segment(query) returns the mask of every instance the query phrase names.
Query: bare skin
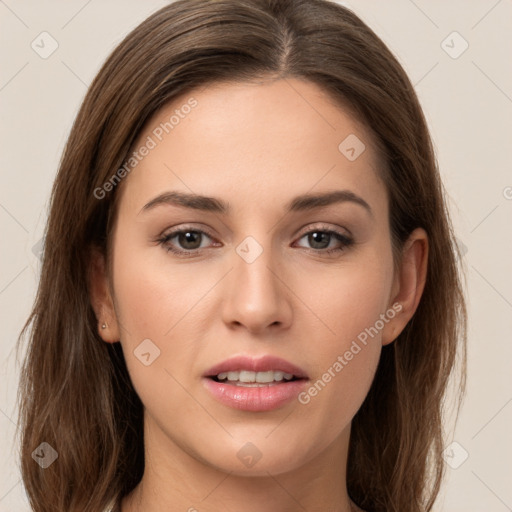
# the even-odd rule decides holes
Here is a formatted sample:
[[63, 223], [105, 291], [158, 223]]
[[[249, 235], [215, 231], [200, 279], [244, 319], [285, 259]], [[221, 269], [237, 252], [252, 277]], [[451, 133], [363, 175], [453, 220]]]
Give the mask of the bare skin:
[[[405, 245], [399, 270], [394, 272], [385, 184], [379, 179], [379, 161], [368, 130], [326, 96], [315, 84], [293, 78], [262, 83], [218, 84], [185, 95], [156, 113], [134, 146], [138, 147], [192, 95], [198, 103], [138, 164], [123, 183], [118, 220], [114, 229], [112, 295], [102, 256], [94, 257], [91, 298], [103, 340], [111, 344], [120, 340], [133, 384], [145, 407], [144, 427], [146, 466], [142, 482], [122, 501], [121, 512], [216, 511], [274, 512], [319, 511], [348, 512], [355, 510], [346, 489], [346, 467], [351, 424], [372, 383], [383, 345], [393, 342], [414, 314], [424, 286], [428, 248], [426, 232], [417, 228]], [[205, 388], [203, 374], [213, 365], [238, 354], [256, 357], [271, 353], [302, 368], [307, 375], [306, 391], [331, 368], [329, 382], [305, 404], [295, 399], [271, 411], [254, 412], [235, 409], [220, 402]], [[207, 212], [169, 204], [143, 209], [155, 197], [171, 190], [218, 198], [230, 204], [230, 214]], [[346, 200], [307, 211], [285, 212], [286, 205], [298, 195], [347, 190], [369, 205], [369, 209], [357, 200]], [[331, 369], [367, 328], [375, 325], [384, 314], [383, 325], [338, 372]], [[364, 143], [366, 149], [352, 162], [337, 147], [351, 133]], [[146, 338], [160, 349], [160, 355], [147, 367], [133, 353]], [[236, 454], [249, 442], [255, 446], [260, 459], [249, 468]], [[248, 236], [255, 240], [249, 252], [263, 250], [250, 264], [237, 249]], [[163, 244], [156, 241], [174, 229], [196, 230], [196, 239], [177, 235]], [[325, 233], [326, 229], [340, 233], [345, 243]], [[190, 253], [187, 257], [168, 251], [170, 247]]]

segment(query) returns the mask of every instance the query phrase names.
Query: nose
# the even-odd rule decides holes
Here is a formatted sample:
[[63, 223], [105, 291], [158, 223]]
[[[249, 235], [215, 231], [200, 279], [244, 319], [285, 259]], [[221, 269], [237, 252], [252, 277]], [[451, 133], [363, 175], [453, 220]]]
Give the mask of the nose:
[[[266, 248], [254, 259], [245, 257], [243, 252], [234, 252], [233, 257], [233, 270], [229, 273], [223, 308], [223, 320], [230, 328], [237, 327], [243, 327], [253, 334], [260, 334], [270, 330], [274, 333], [276, 329], [285, 329], [290, 326], [292, 318], [292, 311], [290, 284], [286, 282], [290, 278], [283, 270], [283, 263], [278, 261], [272, 254], [270, 249]], [[250, 250], [255, 250], [252, 246]]]

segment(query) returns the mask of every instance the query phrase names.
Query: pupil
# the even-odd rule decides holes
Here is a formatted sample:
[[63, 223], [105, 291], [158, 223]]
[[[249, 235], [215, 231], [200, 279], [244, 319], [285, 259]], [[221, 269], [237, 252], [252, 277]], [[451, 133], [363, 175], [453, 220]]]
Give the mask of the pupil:
[[[329, 239], [330, 235], [328, 233], [320, 232], [314, 232], [309, 235], [310, 239], [310, 243], [314, 248], [316, 244], [320, 243], [321, 246], [323, 242], [319, 242], [319, 240], [317, 239], [324, 237], [325, 237], [324, 242], [327, 242], [326, 246], [330, 245], [329, 244]], [[323, 246], [321, 247], [316, 247], [317, 248], [326, 248]]]
[[[179, 236], [179, 241], [182, 246], [187, 249], [194, 249], [199, 248], [193, 245], [198, 242], [200, 233], [188, 231], [189, 232], [181, 233]], [[192, 246], [189, 246], [191, 242]]]

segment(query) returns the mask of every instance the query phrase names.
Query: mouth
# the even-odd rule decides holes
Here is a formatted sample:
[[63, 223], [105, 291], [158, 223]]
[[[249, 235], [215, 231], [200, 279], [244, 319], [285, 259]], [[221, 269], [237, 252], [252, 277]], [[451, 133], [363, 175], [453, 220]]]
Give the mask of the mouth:
[[248, 411], [257, 412], [269, 411], [283, 406], [291, 401], [305, 386], [309, 379], [306, 373], [299, 367], [283, 359], [267, 355], [258, 359], [242, 356], [235, 357], [216, 365], [203, 374], [203, 380], [206, 388], [214, 398], [231, 408]]

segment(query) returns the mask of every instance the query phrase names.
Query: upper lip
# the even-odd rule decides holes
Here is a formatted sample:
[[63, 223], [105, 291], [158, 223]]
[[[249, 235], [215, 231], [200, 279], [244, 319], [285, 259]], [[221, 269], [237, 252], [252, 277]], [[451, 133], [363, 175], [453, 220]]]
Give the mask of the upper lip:
[[280, 371], [291, 374], [297, 378], [308, 378], [304, 370], [293, 364], [281, 358], [269, 355], [256, 358], [240, 355], [228, 359], [215, 365], [206, 371], [203, 375], [205, 377], [211, 377], [216, 376], [220, 373], [224, 372], [245, 370], [257, 372], [274, 371]]

